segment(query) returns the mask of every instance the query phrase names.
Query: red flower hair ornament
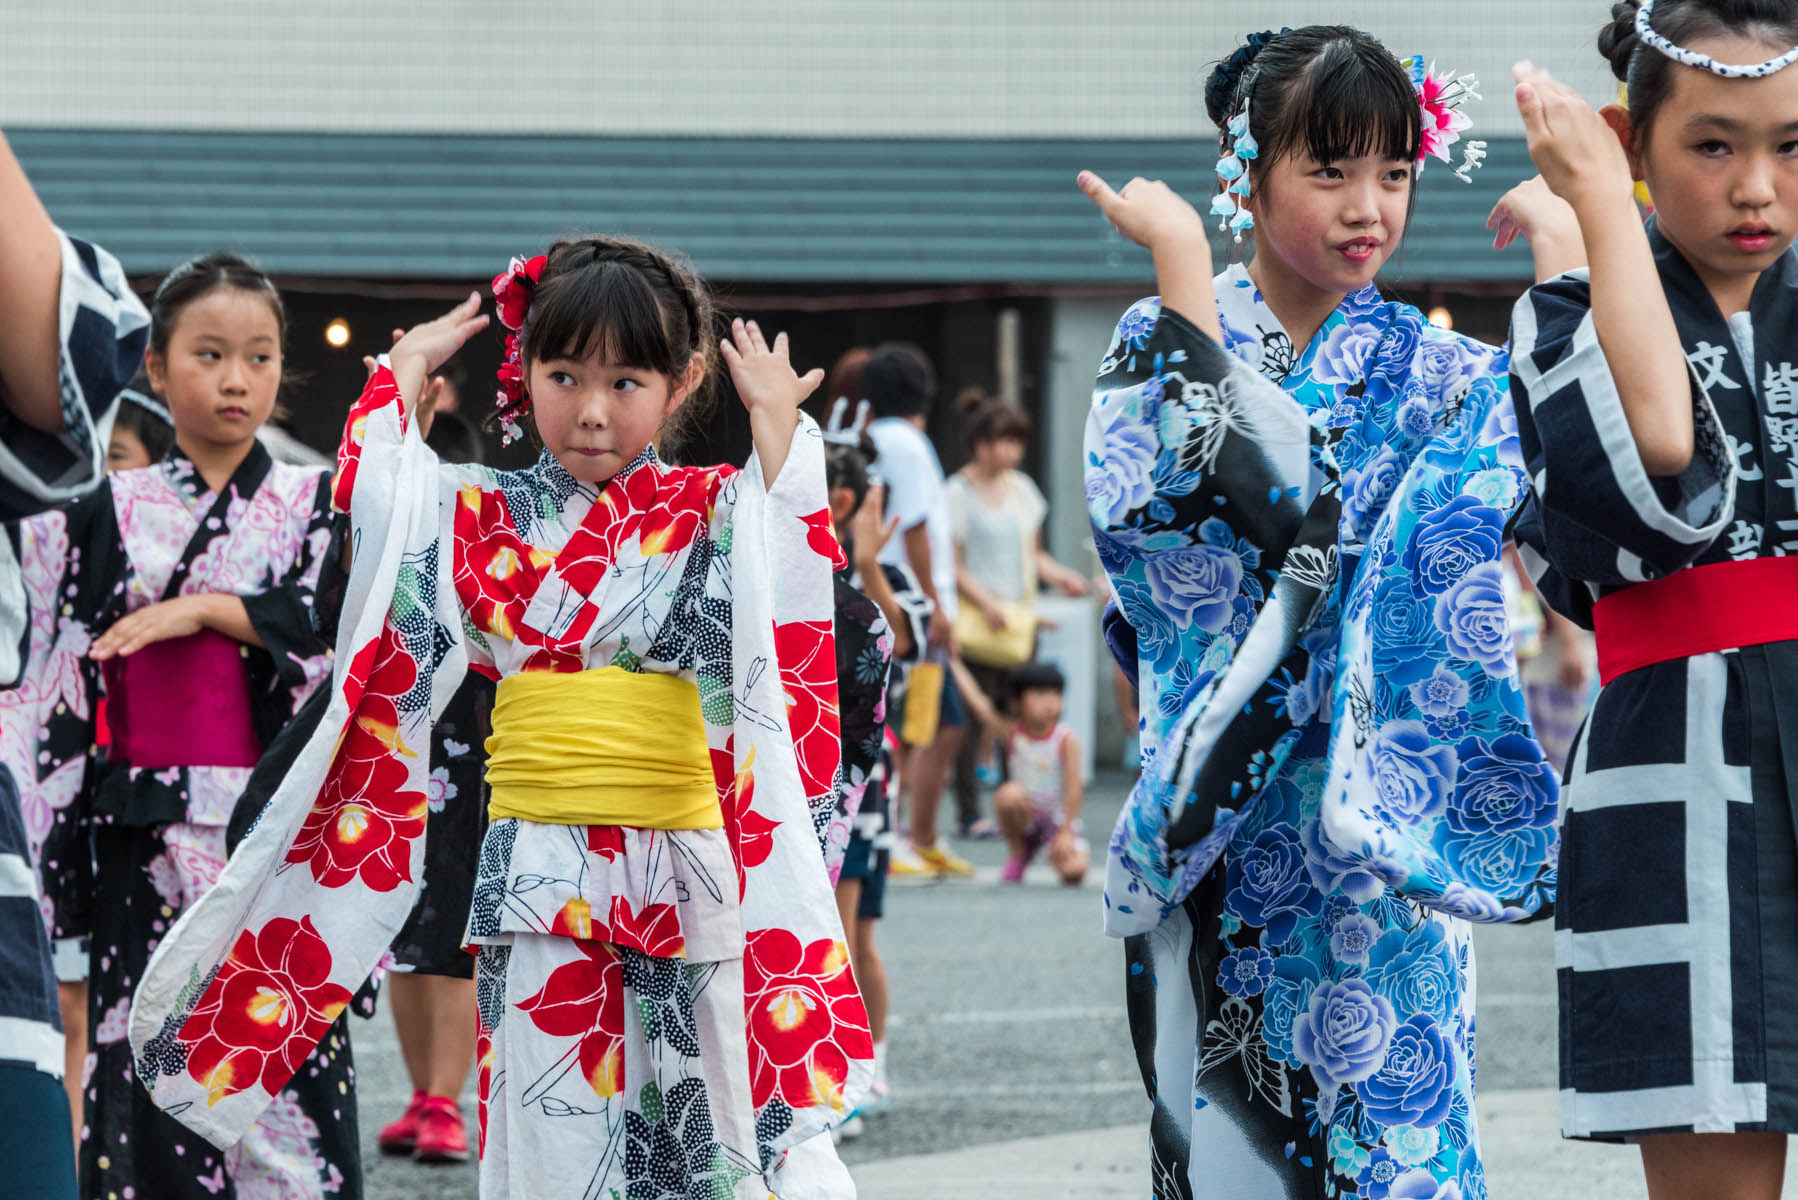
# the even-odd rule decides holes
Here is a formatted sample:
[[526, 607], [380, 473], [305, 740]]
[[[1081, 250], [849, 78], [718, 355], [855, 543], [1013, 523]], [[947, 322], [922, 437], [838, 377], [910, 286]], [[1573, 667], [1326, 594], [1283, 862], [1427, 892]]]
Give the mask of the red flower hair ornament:
[[512, 258], [507, 269], [493, 278], [492, 287], [499, 323], [510, 332], [505, 340], [506, 356], [497, 372], [499, 387], [496, 398], [502, 435], [502, 444], [507, 445], [524, 436], [516, 418], [530, 410], [530, 398], [526, 388], [519, 332], [528, 313], [533, 295], [547, 262], [547, 255], [537, 255], [527, 260], [516, 256]]

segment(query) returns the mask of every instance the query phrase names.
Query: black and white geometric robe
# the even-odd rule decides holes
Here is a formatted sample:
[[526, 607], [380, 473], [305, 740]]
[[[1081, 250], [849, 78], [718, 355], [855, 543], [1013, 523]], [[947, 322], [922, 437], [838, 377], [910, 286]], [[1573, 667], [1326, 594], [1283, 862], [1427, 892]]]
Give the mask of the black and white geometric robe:
[[[1610, 1140], [1653, 1132], [1798, 1131], [1798, 872], [1793, 801], [1798, 785], [1798, 642], [1785, 641], [1661, 662], [1617, 675], [1600, 691], [1569, 764], [1556, 931], [1563, 1130], [1569, 1136]], [[1521, 438], [1537, 501], [1514, 531], [1553, 606], [1589, 628], [1598, 597], [1688, 567], [1798, 552], [1798, 255], [1791, 250], [1759, 279], [1750, 310], [1726, 320], [1683, 256], [1650, 224], [1650, 238], [1692, 374], [1697, 449], [1688, 469], [1676, 478], [1649, 478], [1640, 460], [1591, 320], [1588, 275], [1578, 270], [1530, 290], [1514, 309], [1512, 371]]]

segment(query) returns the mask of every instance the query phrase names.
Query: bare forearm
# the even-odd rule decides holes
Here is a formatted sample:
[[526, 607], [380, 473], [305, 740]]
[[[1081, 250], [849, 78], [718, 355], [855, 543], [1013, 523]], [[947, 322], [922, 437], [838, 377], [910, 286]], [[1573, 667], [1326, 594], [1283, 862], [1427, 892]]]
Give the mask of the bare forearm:
[[927, 522], [922, 521], [903, 531], [904, 547], [907, 561], [923, 592], [933, 603], [939, 602], [930, 551]]
[[206, 627], [240, 642], [261, 648], [264, 644], [251, 622], [242, 598], [227, 594], [207, 594], [194, 597], [202, 624]]
[[765, 487], [772, 488], [787, 458], [798, 423], [796, 408], [778, 412], [771, 406], [754, 408], [750, 414], [750, 422], [755, 448], [761, 466]]
[[1071, 732], [1063, 741], [1062, 756], [1063, 788], [1063, 814], [1062, 821], [1065, 826], [1072, 827], [1082, 811], [1084, 800], [1084, 785], [1081, 773], [1081, 758], [1077, 739]]
[[1541, 232], [1530, 238], [1535, 283], [1541, 283], [1572, 270], [1589, 265], [1584, 243], [1576, 228], [1569, 231]]
[[53, 225], [4, 138], [0, 135], [0, 404], [25, 423], [44, 432], [59, 432], [63, 427], [59, 381], [58, 299], [61, 282], [61, 255]]
[[1689, 465], [1695, 440], [1691, 383], [1684, 354], [1646, 234], [1632, 203], [1627, 197], [1589, 200], [1575, 206], [1591, 267], [1591, 309], [1598, 341], [1611, 371], [1629, 427], [1648, 473], [1659, 476], [1676, 475]]
[[949, 668], [957, 688], [968, 708], [980, 725], [996, 736], [1003, 735], [1005, 723], [959, 656], [950, 656]]
[[878, 560], [871, 555], [866, 555], [858, 551], [856, 565], [864, 594], [876, 604], [886, 618], [893, 637], [894, 656], [901, 658], [909, 657], [914, 648], [909, 621]]
[[1212, 262], [1209, 245], [1201, 239], [1196, 243], [1173, 240], [1153, 248], [1152, 255], [1163, 308], [1177, 312], [1206, 334], [1221, 343], [1222, 335], [1212, 281]]
[[958, 589], [970, 603], [983, 610], [990, 609], [995, 603], [994, 597], [982, 587], [964, 565], [958, 564], [956, 571], [956, 581]]

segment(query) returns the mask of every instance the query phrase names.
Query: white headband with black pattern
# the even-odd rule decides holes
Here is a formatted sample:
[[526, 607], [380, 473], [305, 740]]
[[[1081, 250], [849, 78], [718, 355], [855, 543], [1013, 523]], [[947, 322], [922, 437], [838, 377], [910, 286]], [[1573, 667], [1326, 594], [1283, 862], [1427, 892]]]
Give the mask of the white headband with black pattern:
[[1635, 31], [1642, 42], [1665, 56], [1683, 64], [1726, 78], [1764, 78], [1798, 62], [1798, 47], [1758, 64], [1748, 65], [1722, 64], [1703, 54], [1677, 45], [1652, 29], [1650, 18], [1656, 0], [1643, 0], [1635, 18]]
[[170, 411], [163, 403], [152, 397], [128, 388], [122, 390], [118, 396], [121, 401], [132, 403], [145, 410], [172, 427], [172, 417]]

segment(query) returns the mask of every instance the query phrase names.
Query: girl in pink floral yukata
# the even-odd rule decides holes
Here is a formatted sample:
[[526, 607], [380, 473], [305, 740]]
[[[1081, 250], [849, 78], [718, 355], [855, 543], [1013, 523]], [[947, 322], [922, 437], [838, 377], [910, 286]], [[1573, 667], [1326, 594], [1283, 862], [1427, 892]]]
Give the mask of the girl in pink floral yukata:
[[[26, 521], [19, 546], [33, 622], [21, 685], [7, 696], [0, 756], [18, 780], [53, 931], [68, 951], [88, 938], [88, 1066], [82, 1094], [81, 1195], [183, 1197], [354, 1197], [362, 1194], [351, 1055], [343, 1021], [328, 1023], [305, 1065], [229, 1148], [211, 1146], [159, 1110], [140, 1087], [125, 1034], [130, 998], [157, 944], [224, 868], [227, 825], [262, 749], [330, 670], [330, 648], [316, 624], [339, 541], [327, 471], [275, 463], [254, 436], [274, 410], [282, 377], [285, 314], [269, 277], [235, 255], [219, 253], [192, 260], [167, 276], [152, 300], [148, 378], [172, 416], [176, 444], [159, 463], [113, 473], [98, 489], [64, 509]], [[96, 758], [96, 702], [103, 687], [111, 746]]]
[[[822, 377], [791, 368], [785, 342], [739, 320], [716, 348], [709, 292], [685, 263], [636, 242], [593, 237], [560, 242], [495, 279], [500, 322], [513, 331], [501, 371], [500, 422], [514, 436], [528, 419], [544, 452], [522, 472], [442, 464], [423, 442], [426, 376], [485, 324], [476, 297], [399, 340], [349, 414], [334, 497], [351, 518], [354, 552], [329, 713], [213, 890], [168, 937], [140, 988], [130, 1025], [143, 1079], [160, 1105], [217, 1143], [240, 1137], [362, 983], [411, 909], [424, 851], [428, 733], [467, 669], [498, 677], [486, 778], [492, 795], [466, 938], [477, 950], [482, 1195], [489, 1198], [853, 1196], [827, 1134], [867, 1089], [873, 1048], [828, 879], [826, 858], [848, 841], [835, 790], [839, 767], [832, 571], [841, 558], [826, 502], [822, 436], [797, 408]], [[676, 419], [691, 423], [719, 356], [748, 411], [756, 453], [744, 468], [669, 466], [656, 448]]]

